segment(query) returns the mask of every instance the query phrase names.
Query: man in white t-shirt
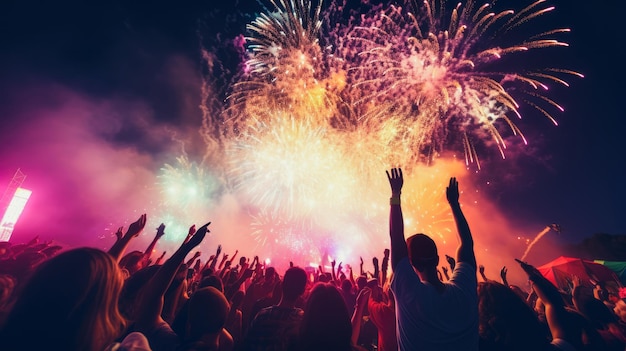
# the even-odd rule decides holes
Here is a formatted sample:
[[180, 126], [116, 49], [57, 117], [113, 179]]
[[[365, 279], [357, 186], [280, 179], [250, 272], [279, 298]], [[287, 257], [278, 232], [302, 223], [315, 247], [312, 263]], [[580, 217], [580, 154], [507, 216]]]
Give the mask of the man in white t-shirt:
[[454, 216], [461, 242], [457, 252], [457, 264], [449, 281], [444, 283], [438, 278], [437, 269], [439, 258], [436, 245], [431, 238], [423, 234], [416, 234], [404, 240], [404, 225], [400, 200], [403, 178], [401, 169], [395, 168], [387, 172], [392, 192], [390, 203], [391, 262], [394, 273], [391, 285], [396, 301], [398, 343], [400, 351], [478, 351], [478, 317], [476, 264], [471, 233], [458, 201], [459, 197], [458, 184], [455, 178], [451, 178], [446, 191], [447, 198]]

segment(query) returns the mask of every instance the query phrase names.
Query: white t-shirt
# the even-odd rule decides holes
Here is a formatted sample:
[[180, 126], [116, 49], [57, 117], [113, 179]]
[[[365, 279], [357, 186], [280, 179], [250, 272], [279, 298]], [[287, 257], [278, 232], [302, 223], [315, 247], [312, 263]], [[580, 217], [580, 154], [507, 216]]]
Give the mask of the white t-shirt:
[[476, 270], [468, 264], [461, 261], [457, 264], [450, 280], [444, 283], [446, 287], [443, 293], [438, 293], [434, 286], [426, 282], [422, 282], [414, 270], [407, 257], [402, 260], [395, 269], [391, 285], [396, 301], [397, 331], [400, 351], [477, 351], [479, 338], [478, 331], [478, 306]]

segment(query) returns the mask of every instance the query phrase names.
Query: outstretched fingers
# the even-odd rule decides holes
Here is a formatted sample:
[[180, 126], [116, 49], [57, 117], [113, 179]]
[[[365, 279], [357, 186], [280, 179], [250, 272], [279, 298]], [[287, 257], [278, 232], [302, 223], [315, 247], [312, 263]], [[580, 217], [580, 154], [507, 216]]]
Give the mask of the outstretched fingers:
[[193, 247], [199, 245], [209, 231], [208, 227], [211, 223], [212, 222], [208, 222], [208, 223], [199, 228], [195, 233], [191, 235], [189, 239], [188, 244]]

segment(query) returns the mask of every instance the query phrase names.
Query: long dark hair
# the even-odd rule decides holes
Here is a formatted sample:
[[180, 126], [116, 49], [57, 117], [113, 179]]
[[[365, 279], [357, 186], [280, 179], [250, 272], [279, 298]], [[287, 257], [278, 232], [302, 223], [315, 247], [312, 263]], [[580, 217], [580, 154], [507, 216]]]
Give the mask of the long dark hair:
[[350, 317], [346, 304], [339, 290], [334, 285], [323, 283], [318, 283], [312, 289], [305, 307], [304, 314], [300, 330], [300, 350], [348, 351], [351, 350], [351, 339], [352, 329]]
[[79, 248], [62, 253], [39, 266], [23, 287], [0, 332], [0, 344], [3, 350], [30, 350], [53, 349], [76, 350], [102, 350], [123, 332], [125, 321], [118, 309], [118, 300], [123, 282], [117, 263], [108, 253], [92, 248]]

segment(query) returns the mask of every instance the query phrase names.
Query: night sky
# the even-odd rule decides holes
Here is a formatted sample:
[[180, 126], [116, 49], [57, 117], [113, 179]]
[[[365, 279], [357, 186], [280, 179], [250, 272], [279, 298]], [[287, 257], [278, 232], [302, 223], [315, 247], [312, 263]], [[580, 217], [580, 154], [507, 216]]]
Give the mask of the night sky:
[[[25, 186], [35, 192], [15, 236], [26, 241], [34, 232], [46, 237], [61, 236], [64, 243], [79, 244], [81, 240], [61, 232], [89, 231], [90, 227], [104, 228], [110, 221], [134, 219], [136, 214], [115, 212], [115, 207], [143, 209], [133, 193], [149, 186], [152, 176], [181, 147], [180, 136], [186, 135], [185, 151], [197, 152], [201, 119], [199, 89], [203, 73], [199, 43], [212, 47], [226, 59], [224, 70], [237, 69], [237, 54], [229, 45], [236, 35], [245, 33], [245, 25], [261, 7], [254, 0], [156, 1], [52, 1], [9, 0], [2, 3], [0, 29], [0, 185], [6, 184], [19, 166], [28, 176]], [[481, 189], [512, 224], [538, 232], [548, 223], [558, 223], [563, 227], [563, 240], [576, 241], [595, 233], [626, 234], [623, 220], [626, 209], [624, 122], [625, 41], [623, 37], [623, 5], [621, 1], [598, 1], [550, 0], [558, 9], [548, 17], [554, 27], [568, 26], [573, 32], [563, 37], [571, 46], [557, 52], [558, 57], [535, 57], [539, 60], [558, 59], [560, 66], [584, 73], [585, 79], [570, 79], [571, 88], [557, 90], [553, 96], [565, 107], [565, 113], [557, 115], [559, 126], [555, 127], [537, 112], [528, 110], [518, 124], [532, 144], [503, 160], [493, 155], [485, 155], [482, 171], [474, 176]], [[105, 212], [95, 202], [107, 207]]]

